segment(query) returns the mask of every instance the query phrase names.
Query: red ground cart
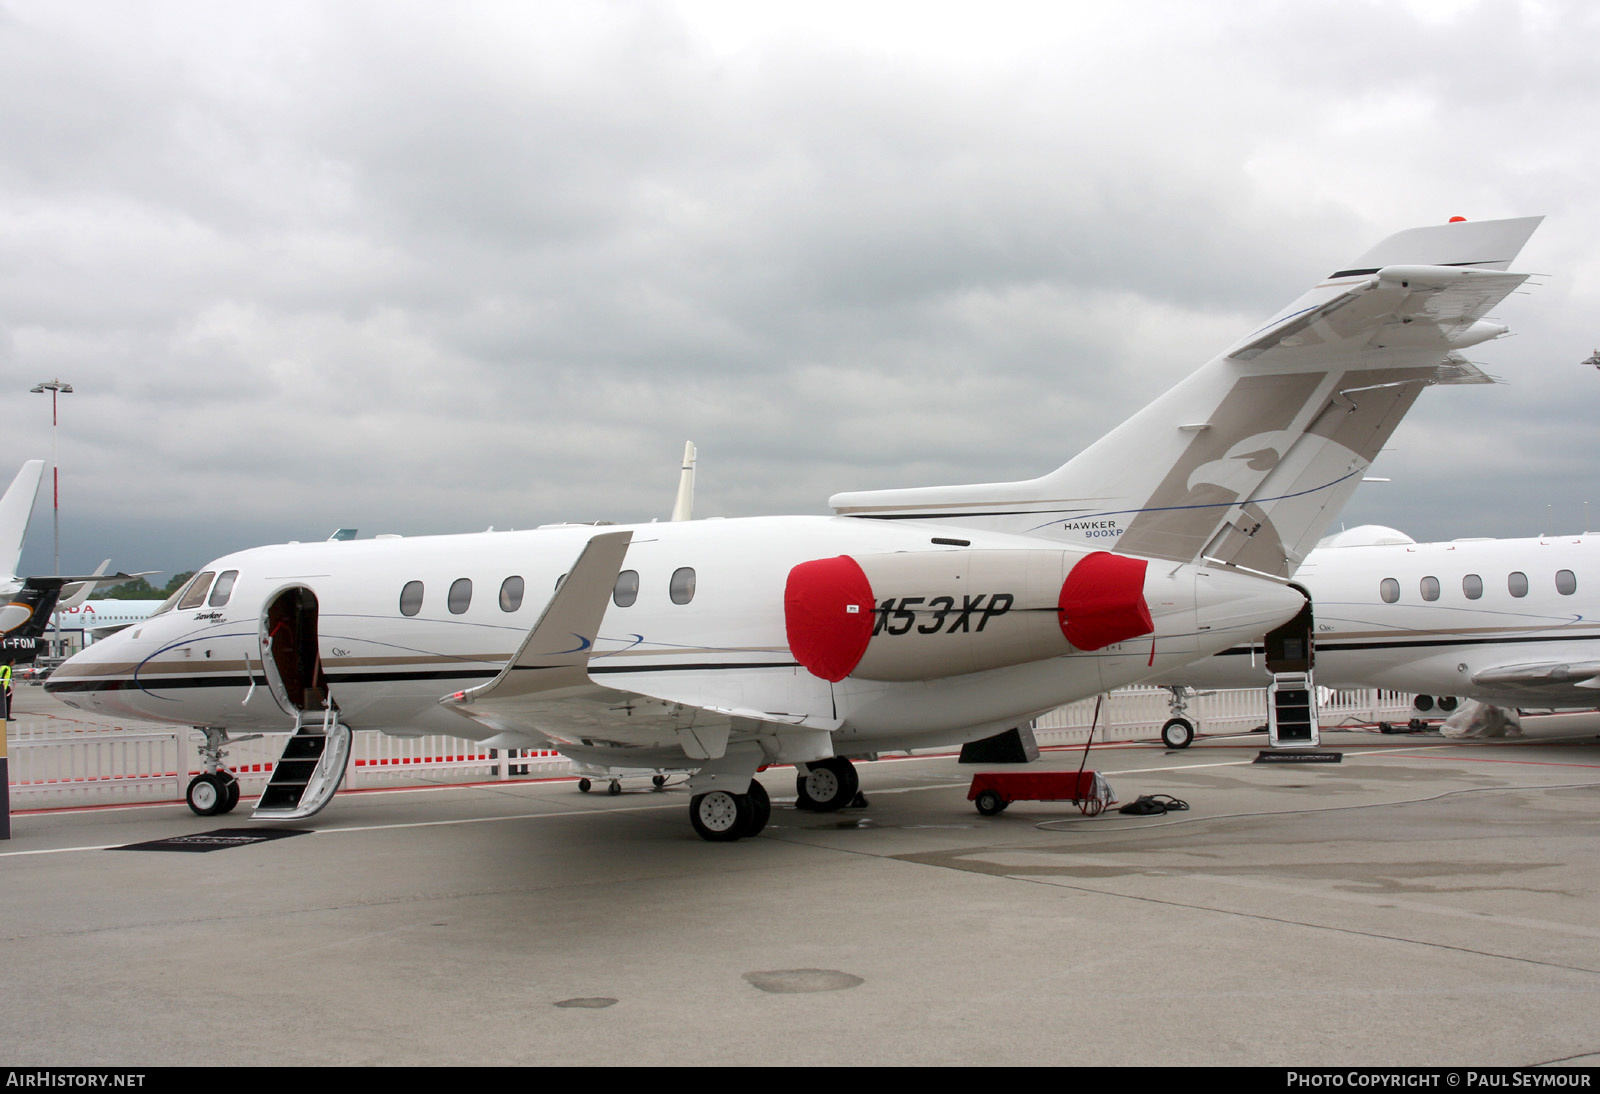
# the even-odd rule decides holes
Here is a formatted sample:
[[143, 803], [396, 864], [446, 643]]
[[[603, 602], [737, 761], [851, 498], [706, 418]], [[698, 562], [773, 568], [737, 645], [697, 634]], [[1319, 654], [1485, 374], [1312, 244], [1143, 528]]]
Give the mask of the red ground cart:
[[1115, 796], [1104, 779], [1095, 771], [1077, 772], [982, 772], [973, 776], [968, 795], [968, 801], [974, 801], [979, 812], [987, 816], [997, 815], [1015, 801], [1037, 801], [1070, 802], [1077, 804], [1086, 815], [1096, 815], [1116, 802]]

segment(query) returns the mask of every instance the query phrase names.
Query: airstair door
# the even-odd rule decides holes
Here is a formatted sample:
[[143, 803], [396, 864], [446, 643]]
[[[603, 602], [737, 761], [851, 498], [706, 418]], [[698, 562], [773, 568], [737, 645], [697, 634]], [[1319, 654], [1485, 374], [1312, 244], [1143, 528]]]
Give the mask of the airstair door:
[[1313, 606], [1308, 595], [1305, 605], [1295, 617], [1269, 633], [1265, 639], [1265, 662], [1273, 678], [1268, 690], [1268, 717], [1269, 743], [1271, 747], [1316, 747], [1320, 741], [1316, 689], [1313, 678], [1314, 656], [1313, 632], [1314, 628]]
[[318, 640], [318, 603], [315, 593], [305, 586], [291, 586], [271, 599], [261, 619], [260, 639], [263, 668], [271, 691], [278, 704], [295, 717], [295, 730], [273, 770], [272, 777], [253, 815], [253, 819], [299, 820], [316, 814], [332, 799], [344, 776], [350, 754], [351, 734], [349, 726], [343, 723], [324, 674]]

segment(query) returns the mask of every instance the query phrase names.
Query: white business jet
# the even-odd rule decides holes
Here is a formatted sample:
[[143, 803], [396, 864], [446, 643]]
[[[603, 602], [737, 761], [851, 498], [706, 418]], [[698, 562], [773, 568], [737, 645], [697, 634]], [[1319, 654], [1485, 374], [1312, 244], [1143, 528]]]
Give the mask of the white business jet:
[[[1316, 681], [1324, 686], [1386, 688], [1418, 695], [1418, 710], [1454, 711], [1457, 699], [1470, 699], [1497, 710], [1475, 712], [1478, 723], [1490, 728], [1514, 724], [1511, 709], [1594, 709], [1600, 706], [1600, 611], [1587, 611], [1600, 593], [1600, 538], [1588, 534], [1517, 539], [1477, 539], [1419, 544], [1398, 530], [1363, 525], [1331, 536], [1309, 554], [1294, 579], [1310, 596], [1314, 626]], [[1235, 648], [1159, 679], [1159, 683], [1204, 688], [1266, 687], [1269, 679], [1260, 643]], [[1184, 747], [1192, 731], [1170, 725], [1163, 735], [1169, 744]]]
[[973, 740], [1004, 732], [1056, 706], [1161, 673], [1251, 639], [1300, 612], [1305, 597], [1286, 583], [1422, 389], [1474, 374], [1456, 352], [1505, 332], [1482, 316], [1527, 278], [1506, 271], [1539, 218], [1431, 226], [1398, 233], [1344, 266], [1059, 469], [1030, 481], [839, 494], [832, 516], [755, 518], [269, 546], [226, 556], [203, 568], [169, 610], [90, 647], [59, 668], [47, 687], [69, 704], [204, 728], [206, 770], [190, 784], [190, 805], [203, 814], [232, 808], [238, 789], [219, 762], [230, 733], [293, 732], [255, 816], [304, 818], [331, 799], [345, 768], [351, 728], [466, 735], [500, 747], [553, 747], [583, 764], [692, 771], [690, 821], [704, 839], [728, 841], [760, 832], [771, 809], [755, 773], [763, 764], [794, 763], [802, 803], [824, 809], [848, 804], [858, 788], [852, 757]]

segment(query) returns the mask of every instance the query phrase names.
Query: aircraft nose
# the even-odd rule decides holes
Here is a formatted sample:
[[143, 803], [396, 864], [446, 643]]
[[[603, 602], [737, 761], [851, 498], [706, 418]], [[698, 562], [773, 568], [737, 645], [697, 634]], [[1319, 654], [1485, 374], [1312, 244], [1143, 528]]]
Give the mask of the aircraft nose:
[[61, 663], [42, 684], [45, 692], [79, 707], [94, 707], [98, 705], [97, 698], [98, 692], [85, 686], [103, 674], [103, 667], [96, 656], [100, 651], [93, 645], [73, 655]]
[[1296, 589], [1276, 581], [1230, 570], [1207, 569], [1196, 575], [1197, 622], [1203, 635], [1233, 632], [1240, 637], [1257, 638], [1295, 616], [1305, 604], [1306, 597]]

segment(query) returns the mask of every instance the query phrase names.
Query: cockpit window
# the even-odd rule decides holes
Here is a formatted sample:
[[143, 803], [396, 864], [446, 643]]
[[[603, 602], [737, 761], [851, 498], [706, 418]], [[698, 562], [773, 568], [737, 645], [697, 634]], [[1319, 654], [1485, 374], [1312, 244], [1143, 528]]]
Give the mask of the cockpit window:
[[207, 606], [215, 608], [225, 606], [228, 601], [238, 576], [238, 570], [229, 570], [221, 573], [218, 577], [207, 601]]
[[196, 576], [187, 588], [179, 601], [177, 606], [179, 610], [185, 610], [200, 607], [204, 602], [212, 581], [215, 576], [215, 572], [205, 571]]
[[150, 614], [152, 618], [173, 610], [181, 595], [187, 591], [188, 586], [186, 585], [170, 595], [155, 611]]

